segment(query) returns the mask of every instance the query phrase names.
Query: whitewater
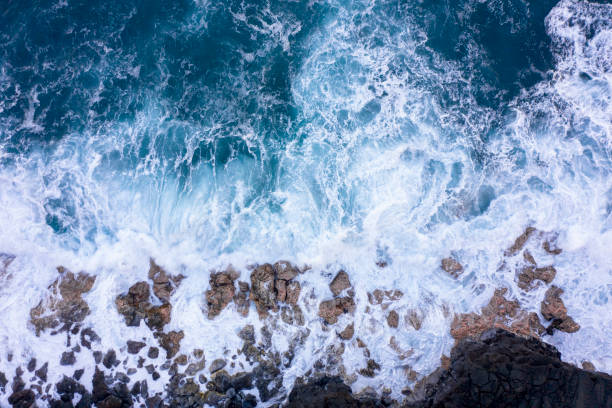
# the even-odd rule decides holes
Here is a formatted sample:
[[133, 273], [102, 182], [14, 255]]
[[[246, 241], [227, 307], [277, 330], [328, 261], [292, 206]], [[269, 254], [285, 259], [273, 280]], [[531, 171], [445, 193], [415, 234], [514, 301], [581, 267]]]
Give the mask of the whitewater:
[[[205, 294], [211, 273], [232, 266], [248, 281], [249, 266], [284, 259], [303, 268], [300, 301], [309, 335], [289, 366], [282, 368], [286, 390], [337, 342], [336, 332], [322, 325], [316, 311], [321, 300], [332, 297], [328, 284], [340, 268], [348, 273], [355, 292], [355, 315], [341, 317], [341, 327], [354, 320], [355, 332], [382, 368], [376, 377], [357, 377], [352, 390], [391, 388], [398, 399], [408, 365], [422, 377], [436, 369], [453, 346], [450, 314], [478, 311], [501, 286], [528, 311], [538, 313], [545, 286], [526, 293], [517, 286], [514, 271], [502, 268], [504, 252], [528, 226], [556, 235], [561, 254], [553, 256], [540, 248], [531, 250], [539, 263], [554, 265], [565, 305], [581, 329], [575, 333], [556, 332], [542, 339], [558, 348], [564, 361], [579, 365], [588, 360], [600, 371], [612, 374], [612, 4], [567, 0], [557, 2], [495, 1], [438, 2], [340, 1], [298, 3], [181, 1], [170, 4], [130, 2], [84, 4], [70, 1], [38, 2], [28, 11], [21, 2], [4, 3], [0, 25], [0, 367], [8, 375], [32, 359], [49, 362], [49, 383], [72, 374], [73, 368], [58, 365], [67, 337], [45, 333], [37, 336], [30, 323], [30, 312], [48, 292], [60, 266], [97, 276], [93, 288], [83, 296], [91, 310], [83, 323], [99, 334], [102, 349], [121, 349], [131, 337], [156, 341], [147, 327], [126, 327], [114, 300], [136, 282], [147, 279], [150, 257], [167, 271], [185, 277], [172, 296], [172, 320], [166, 329], [185, 331], [180, 350], [202, 349], [209, 361], [241, 346], [237, 333], [247, 324], [264, 327], [254, 308], [243, 318], [230, 306], [213, 319], [207, 319]], [[387, 326], [384, 311], [368, 307], [368, 293], [378, 288], [402, 290], [404, 296], [393, 305], [397, 311], [419, 310], [423, 325], [418, 331], [402, 322], [398, 331]], [[282, 354], [300, 329], [280, 324], [272, 337], [272, 348]], [[363, 366], [362, 349], [347, 343], [342, 360], [349, 373]], [[455, 280], [439, 268], [441, 259], [449, 256], [459, 259], [465, 271]], [[412, 355], [401, 359], [388, 346], [390, 335]], [[78, 361], [91, 379], [95, 362], [87, 356]], [[0, 396], [0, 405], [7, 404], [8, 392]]]

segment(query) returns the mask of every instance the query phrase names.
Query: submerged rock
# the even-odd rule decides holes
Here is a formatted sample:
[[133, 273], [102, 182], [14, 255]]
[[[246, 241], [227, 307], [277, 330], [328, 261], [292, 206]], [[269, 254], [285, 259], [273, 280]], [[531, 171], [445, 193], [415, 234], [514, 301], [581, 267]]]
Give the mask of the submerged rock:
[[507, 249], [504, 253], [505, 256], [513, 256], [519, 252], [524, 246], [529, 239], [536, 231], [536, 229], [532, 227], [527, 227], [523, 233], [518, 237], [516, 239], [512, 246]]
[[174, 276], [169, 274], [158, 265], [157, 265], [153, 259], [150, 259], [150, 267], [148, 276], [153, 282], [153, 292], [157, 298], [161, 300], [164, 303], [169, 303], [171, 296], [185, 276], [180, 275]]
[[69, 330], [73, 324], [79, 323], [83, 321], [90, 311], [88, 305], [82, 297], [83, 294], [90, 291], [95, 281], [95, 277], [82, 272], [80, 272], [76, 275], [62, 267], [57, 267], [60, 276], [49, 286], [50, 295], [30, 311], [30, 321], [35, 326], [37, 336], [46, 329], [55, 328], [59, 328], [59, 330]]
[[534, 266], [529, 266], [521, 269], [521, 271], [518, 276], [518, 285], [521, 289], [526, 290], [532, 290], [535, 286], [534, 281], [538, 280], [542, 281], [547, 284], [550, 284], [554, 279], [556, 275], [556, 269], [552, 266], [543, 267], [539, 268]]
[[448, 257], [441, 260], [440, 268], [450, 275], [455, 278], [459, 277], [463, 271], [463, 267], [458, 261], [451, 257]]
[[563, 289], [553, 285], [547, 291], [544, 299], [541, 304], [541, 313], [544, 318], [552, 322], [547, 331], [551, 333], [555, 329], [569, 333], [574, 333], [580, 329], [580, 325], [575, 322], [567, 313], [567, 310], [560, 296], [564, 292]]

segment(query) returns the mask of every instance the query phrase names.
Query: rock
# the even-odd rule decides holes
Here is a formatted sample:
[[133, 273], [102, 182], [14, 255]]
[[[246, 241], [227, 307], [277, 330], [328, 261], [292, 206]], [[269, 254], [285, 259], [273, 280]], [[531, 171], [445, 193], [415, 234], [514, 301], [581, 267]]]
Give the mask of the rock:
[[115, 301], [119, 313], [123, 315], [127, 326], [140, 326], [140, 321], [146, 318], [148, 309], [152, 306], [149, 301], [150, 295], [150, 290], [147, 282], [141, 281], [130, 287], [126, 295], [119, 295]]
[[344, 270], [340, 270], [337, 274], [332, 281], [329, 286], [334, 296], [338, 296], [342, 291], [351, 287], [351, 284], [348, 275]]
[[292, 281], [287, 284], [286, 291], [286, 302], [290, 305], [296, 305], [298, 301], [301, 289], [300, 283], [296, 281]]
[[580, 325], [575, 322], [571, 317], [567, 315], [567, 310], [560, 296], [563, 292], [562, 288], [552, 285], [547, 291], [544, 299], [541, 304], [541, 312], [543, 317], [547, 320], [553, 320], [547, 331], [551, 335], [554, 328], [555, 329], [569, 333], [574, 333], [580, 329]]
[[182, 355], [177, 356], [174, 361], [176, 364], [182, 366], [187, 365], [188, 359], [188, 357], [184, 354], [180, 354]]
[[595, 369], [595, 367], [591, 362], [587, 361], [583, 361], [581, 364], [583, 369], [587, 371], [593, 372], [597, 371]]
[[324, 319], [328, 324], [333, 324], [337, 322], [339, 316], [345, 313], [353, 313], [356, 307], [354, 301], [352, 297], [341, 297], [321, 302], [319, 306], [319, 311], [318, 315]]
[[504, 253], [505, 256], [513, 256], [521, 250], [524, 246], [528, 240], [536, 231], [536, 229], [532, 227], [527, 227], [523, 233], [516, 239], [512, 246], [507, 249]]
[[100, 337], [90, 328], [84, 328], [80, 333], [81, 345], [86, 348], [91, 349], [91, 343], [94, 342], [98, 342], [100, 341]]
[[277, 302], [285, 302], [286, 298], [287, 290], [287, 281], [279, 279], [276, 279], [275, 282], [276, 298]]
[[523, 257], [526, 262], [530, 264], [535, 266], [536, 264], [536, 262], [530, 251], [526, 249], [523, 253]]
[[250, 306], [249, 293], [250, 288], [248, 283], [240, 281], [238, 282], [239, 288], [239, 292], [235, 294], [234, 298], [234, 302], [236, 305], [237, 310], [240, 315], [244, 317], [248, 316]]
[[211, 364], [210, 368], [210, 372], [213, 373], [214, 373], [224, 368], [226, 365], [227, 364], [225, 360], [223, 359], [215, 359]]
[[452, 350], [449, 371], [438, 372], [427, 380], [421, 383], [408, 407], [457, 407], [496, 406], [513, 407], [526, 406], [575, 407], [603, 407], [609, 405], [612, 388], [612, 377], [601, 373], [591, 373], [577, 368], [561, 361], [559, 352], [553, 347], [532, 338], [526, 339], [512, 334], [504, 330], [488, 330], [477, 340], [463, 340]]
[[18, 391], [13, 393], [9, 396], [8, 401], [14, 408], [29, 408], [33, 406], [35, 401], [35, 395], [33, 391], [29, 389], [23, 389], [25, 390]]
[[159, 349], [156, 347], [150, 347], [147, 354], [147, 357], [151, 359], [155, 359], [158, 357], [159, 353]]
[[555, 255], [559, 255], [562, 251], [562, 249], [557, 247], [557, 237], [558, 236], [554, 235], [553, 236], [547, 239], [543, 242], [542, 247], [548, 254]]
[[379, 405], [372, 401], [360, 401], [353, 396], [350, 387], [343, 383], [339, 377], [323, 377], [318, 379], [314, 379], [305, 384], [296, 382], [296, 384], [289, 395], [286, 407], [290, 408], [331, 407], [329, 408], [352, 407], [356, 408], [375, 407]]
[[161, 347], [167, 352], [166, 358], [170, 359], [175, 356], [178, 352], [180, 348], [180, 343], [184, 336], [183, 330], [179, 331], [173, 331], [166, 333], [160, 333], [156, 334], [159, 340]]
[[142, 348], [143, 348], [147, 345], [143, 342], [142, 342], [127, 340], [127, 345], [128, 353], [133, 354], [138, 354]]
[[60, 361], [60, 365], [65, 366], [72, 365], [76, 362], [76, 358], [74, 354], [75, 353], [71, 351], [69, 352], [63, 352]]
[[386, 319], [389, 326], [389, 327], [393, 328], [397, 328], [399, 323], [399, 316], [397, 312], [396, 311], [392, 311], [390, 312], [389, 312]]
[[35, 371], [35, 375], [41, 380], [44, 382], [48, 381], [47, 380], [47, 376], [48, 364], [46, 361], [40, 368]]
[[441, 260], [441, 268], [447, 273], [456, 279], [463, 271], [463, 266], [457, 261], [453, 257], [448, 257]]
[[182, 275], [174, 276], [168, 274], [159, 266], [155, 263], [153, 259], [150, 259], [150, 267], [148, 276], [153, 282], [153, 291], [156, 297], [164, 303], [169, 303], [171, 296], [184, 277]]
[[35, 328], [37, 336], [46, 329], [52, 328], [57, 329], [60, 325], [59, 330], [68, 331], [72, 325], [83, 321], [90, 311], [88, 305], [82, 297], [83, 294], [90, 291], [95, 281], [95, 277], [88, 275], [84, 272], [80, 272], [76, 275], [62, 267], [57, 267], [60, 276], [49, 286], [50, 295], [30, 311], [30, 320]]
[[274, 264], [274, 269], [276, 273], [276, 279], [288, 281], [293, 279], [297, 276], [299, 272], [297, 268], [296, 268], [290, 263], [286, 261], [279, 261]]
[[149, 306], [146, 311], [145, 321], [147, 325], [151, 330], [155, 331], [159, 331], [163, 330], [163, 327], [171, 321], [171, 314], [172, 308], [171, 304], [167, 303], [159, 306]]
[[107, 351], [107, 352], [104, 356], [103, 361], [103, 365], [108, 369], [109, 369], [120, 364], [116, 357], [116, 352], [112, 349], [111, 349]]
[[418, 331], [422, 326], [423, 317], [420, 314], [417, 310], [412, 309], [408, 311], [407, 319], [409, 323], [414, 329]]
[[468, 338], [477, 338], [485, 331], [492, 328], [498, 327], [507, 329], [524, 336], [528, 336], [539, 337], [543, 332], [543, 327], [539, 322], [537, 315], [530, 314], [520, 309], [520, 303], [515, 300], [511, 301], [506, 299], [507, 288], [496, 290], [488, 305], [482, 308], [480, 314], [471, 313], [456, 315], [451, 324], [451, 336], [457, 340]]
[[381, 369], [381, 368], [379, 364], [375, 361], [371, 359], [370, 358], [367, 362], [367, 367], [359, 370], [359, 373], [363, 376], [371, 378], [375, 377], [377, 374], [375, 373]]
[[345, 327], [345, 329], [338, 333], [339, 337], [344, 340], [349, 340], [353, 337], [354, 333], [354, 324], [352, 323]]
[[552, 282], [556, 275], [556, 269], [552, 266], [550, 266], [539, 268], [532, 266], [522, 268], [518, 278], [518, 286], [522, 289], [527, 291], [532, 289], [536, 286], [532, 283], [536, 280], [540, 280], [547, 284]]
[[276, 302], [275, 281], [275, 271], [272, 265], [268, 264], [264, 264], [256, 267], [251, 274], [251, 289], [250, 296], [252, 301], [253, 299], [260, 317], [265, 317], [268, 313], [269, 310], [276, 311], [278, 310]]
[[246, 325], [246, 326], [242, 328], [238, 334], [238, 336], [248, 344], [254, 344], [255, 342], [255, 333], [254, 326], [252, 325]]
[[211, 289], [206, 292], [206, 299], [208, 307], [208, 318], [211, 319], [219, 315], [224, 308], [231, 302], [235, 294], [235, 289], [234, 280], [237, 276], [233, 274], [231, 269], [232, 272], [220, 272], [211, 274], [209, 281]]
[[379, 305], [385, 302], [392, 302], [398, 300], [403, 297], [403, 293], [399, 290], [387, 290], [375, 289], [374, 291], [368, 294], [368, 300], [370, 304], [375, 305]]

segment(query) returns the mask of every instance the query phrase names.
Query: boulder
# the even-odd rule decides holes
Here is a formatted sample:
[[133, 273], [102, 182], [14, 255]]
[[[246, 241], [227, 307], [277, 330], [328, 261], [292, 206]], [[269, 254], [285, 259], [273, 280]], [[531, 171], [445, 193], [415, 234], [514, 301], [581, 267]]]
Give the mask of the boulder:
[[206, 292], [206, 300], [208, 307], [208, 318], [211, 319], [220, 314], [223, 309], [233, 300], [235, 293], [235, 289], [234, 280], [239, 276], [231, 270], [231, 271], [212, 273], [209, 280], [211, 289]]
[[158, 265], [157, 265], [153, 259], [150, 259], [150, 267], [148, 276], [153, 282], [153, 292], [157, 298], [161, 300], [164, 303], [169, 303], [171, 296], [184, 278], [182, 275], [173, 276], [168, 273]]
[[321, 302], [319, 306], [319, 311], [318, 315], [325, 320], [325, 322], [329, 324], [333, 324], [337, 322], [339, 316], [345, 313], [353, 313], [356, 306], [352, 297], [341, 297]]
[[338, 296], [342, 291], [351, 287], [351, 284], [348, 275], [344, 270], [340, 270], [337, 274], [332, 281], [329, 286], [334, 296]]
[[441, 269], [453, 277], [457, 279], [463, 271], [463, 267], [458, 261], [451, 257], [441, 259]]
[[518, 276], [518, 285], [521, 289], [529, 291], [535, 287], [534, 281], [539, 280], [545, 282], [543, 283], [550, 284], [556, 276], [556, 269], [552, 266], [540, 267], [540, 268], [533, 266], [528, 266], [523, 268], [522, 269]]
[[30, 311], [30, 321], [34, 325], [37, 336], [46, 329], [52, 328], [67, 331], [75, 324], [82, 322], [90, 311], [88, 305], [82, 297], [83, 294], [90, 291], [95, 281], [95, 277], [82, 272], [75, 274], [62, 267], [58, 267], [57, 269], [60, 276], [49, 286], [49, 295]]
[[580, 329], [580, 325], [575, 322], [571, 317], [567, 315], [567, 310], [560, 296], [564, 291], [560, 288], [553, 285], [547, 291], [544, 299], [541, 304], [541, 313], [544, 318], [552, 322], [547, 330], [550, 334], [555, 329], [569, 333], [574, 333]]

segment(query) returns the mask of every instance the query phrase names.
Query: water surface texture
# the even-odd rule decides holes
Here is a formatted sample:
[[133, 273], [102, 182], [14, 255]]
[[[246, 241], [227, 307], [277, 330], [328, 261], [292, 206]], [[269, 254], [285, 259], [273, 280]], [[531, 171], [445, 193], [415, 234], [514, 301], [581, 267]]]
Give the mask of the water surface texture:
[[[398, 374], [407, 362], [422, 375], [434, 370], [453, 344], [444, 310], [475, 311], [488, 302], [495, 288], [503, 286], [529, 310], [537, 312], [544, 288], [529, 294], [517, 289], [514, 272], [500, 270], [504, 250], [529, 226], [556, 233], [563, 252], [555, 258], [556, 284], [565, 290], [564, 303], [582, 329], [573, 335], [559, 332], [544, 339], [558, 347], [567, 362], [593, 361], [598, 370], [612, 373], [612, 5], [606, 1], [496, 0], [332, 1], [77, 0], [25, 1], [4, 0], [0, 8], [0, 252], [16, 256], [0, 279], [0, 348], [17, 356], [11, 363], [1, 354], [0, 367], [7, 372], [31, 357], [54, 359], [61, 336], [36, 336], [28, 325], [29, 313], [55, 278], [58, 264], [98, 276], [87, 300], [92, 311], [88, 319], [110, 348], [137, 332], [122, 325], [113, 298], [147, 274], [149, 257], [187, 278], [174, 296], [173, 323], [186, 331], [183, 347], [202, 347], [210, 354], [238, 344], [234, 334], [249, 320], [257, 321], [254, 310], [246, 320], [230, 309], [211, 322], [202, 311], [210, 271], [230, 264], [245, 271], [247, 265], [283, 259], [312, 266], [300, 279], [304, 301], [314, 303], [332, 295], [326, 284], [339, 268], [348, 271], [357, 293], [356, 334], [371, 344], [388, 343], [388, 328], [365, 314], [367, 292], [380, 287], [402, 289], [402, 307], [427, 311], [422, 329], [397, 336], [403, 347], [416, 350], [410, 361], [400, 361], [384, 347], [369, 350], [383, 367], [377, 378], [360, 378], [352, 388], [391, 386], [407, 382]], [[311, 336], [286, 372], [285, 386], [305, 373], [334, 336], [321, 329], [315, 310], [304, 308]], [[452, 255], [463, 262], [465, 273], [456, 281], [440, 270], [440, 259]], [[360, 352], [348, 347], [344, 359], [349, 364]], [[283, 351], [287, 341], [279, 334], [274, 346]], [[552, 263], [552, 257], [542, 251], [537, 260]]]

